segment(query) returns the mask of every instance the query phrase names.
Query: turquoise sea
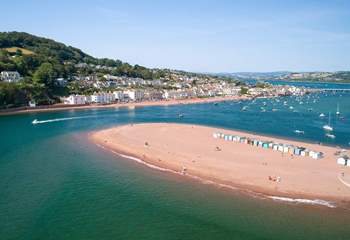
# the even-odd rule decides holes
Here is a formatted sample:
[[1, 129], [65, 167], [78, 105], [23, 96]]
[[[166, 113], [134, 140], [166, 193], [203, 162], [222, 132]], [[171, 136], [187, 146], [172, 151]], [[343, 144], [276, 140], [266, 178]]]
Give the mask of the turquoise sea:
[[[265, 199], [200, 183], [192, 180], [151, 169], [130, 160], [121, 158], [104, 151], [88, 141], [87, 132], [122, 124], [145, 122], [175, 122], [199, 124], [240, 130], [350, 148], [350, 92], [343, 91], [335, 92], [330, 91], [301, 97], [288, 97], [276, 99], [258, 99], [254, 101], [226, 102], [203, 104], [125, 108], [73, 110], [45, 113], [34, 113], [0, 117], [0, 239], [166, 239], [339, 239], [350, 239], [350, 210], [339, 208], [279, 202]], [[335, 139], [326, 137], [322, 126], [328, 123], [329, 111], [331, 116], [331, 124], [334, 128]], [[296, 134], [293, 130], [304, 130], [304, 135]], [[35, 126], [30, 123], [35, 119], [41, 122]], [[334, 115], [339, 104], [340, 116]], [[319, 118], [320, 113], [324, 113], [327, 117]], [[328, 89], [338, 87], [327, 84]], [[350, 86], [341, 84], [342, 88], [350, 88]], [[240, 111], [245, 105], [248, 111]], [[185, 118], [178, 119], [180, 112]]]

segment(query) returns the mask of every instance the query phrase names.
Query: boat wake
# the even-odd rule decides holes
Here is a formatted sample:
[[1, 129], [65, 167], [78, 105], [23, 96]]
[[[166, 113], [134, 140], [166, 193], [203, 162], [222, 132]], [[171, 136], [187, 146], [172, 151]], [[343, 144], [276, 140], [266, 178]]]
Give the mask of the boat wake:
[[33, 125], [40, 124], [56, 122], [62, 121], [66, 121], [79, 119], [90, 118], [95, 117], [93, 116], [81, 116], [83, 117], [78, 117], [62, 118], [53, 119], [43, 120], [39, 120], [35, 119], [31, 122]]
[[[131, 156], [122, 154], [115, 151], [100, 144], [95, 144], [99, 147], [121, 157], [132, 160], [136, 162], [144, 165], [153, 169], [164, 172], [167, 172], [179, 175], [184, 175], [193, 179], [199, 181], [204, 184], [214, 185], [222, 188], [226, 188], [236, 190], [242, 190], [239, 188], [231, 185], [219, 183], [211, 180], [207, 180], [197, 176], [189, 174], [188, 173], [184, 174], [181, 171], [177, 171], [166, 168], [159, 167], [155, 165], [146, 162], [138, 158]], [[309, 199], [295, 199], [286, 197], [270, 196], [248, 190], [243, 191], [249, 194], [249, 193], [255, 197], [258, 197], [264, 199], [270, 199], [283, 202], [295, 203], [297, 204], [318, 205], [325, 206], [330, 208], [334, 208], [337, 206], [332, 203], [324, 200], [318, 199], [313, 200]]]

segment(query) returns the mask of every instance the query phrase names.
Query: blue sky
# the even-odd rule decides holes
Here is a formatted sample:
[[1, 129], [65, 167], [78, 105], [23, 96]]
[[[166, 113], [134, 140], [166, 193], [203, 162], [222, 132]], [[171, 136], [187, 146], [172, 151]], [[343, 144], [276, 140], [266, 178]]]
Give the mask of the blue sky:
[[73, 1], [65, 0], [56, 1], [36, 0], [15, 0], [7, 1], [1, 1], [0, 31], [23, 31], [57, 40], [79, 48], [96, 57], [108, 57], [146, 66], [187, 70], [201, 72], [273, 71], [285, 70], [298, 71], [327, 71], [350, 70], [350, 1], [324, 0], [287, 1], [257, 0], [253, 1], [217, 0], [187, 0], [167, 1], [155, 0], [151, 1], [131, 0], [126, 1], [98, 0], [94, 1], [84, 0]]

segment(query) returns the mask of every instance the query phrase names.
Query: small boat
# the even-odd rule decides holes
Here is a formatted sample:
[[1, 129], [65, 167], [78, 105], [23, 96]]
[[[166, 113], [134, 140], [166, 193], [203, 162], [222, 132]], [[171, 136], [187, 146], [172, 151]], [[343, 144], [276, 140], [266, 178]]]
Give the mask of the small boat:
[[249, 106], [245, 106], [240, 110], [242, 111], [246, 111], [248, 107]]
[[324, 125], [323, 128], [324, 130], [329, 131], [333, 131], [333, 127], [332, 127], [329, 125]]
[[338, 102], [337, 107], [336, 115], [340, 115], [339, 104]]
[[304, 134], [304, 131], [300, 130], [295, 130], [294, 132], [297, 134]]
[[329, 119], [328, 124], [324, 125], [323, 128], [324, 130], [329, 131], [333, 131], [333, 127], [331, 127], [330, 122], [330, 112], [329, 114]]
[[183, 118], [184, 116], [184, 114], [178, 114], [178, 118]]
[[326, 114], [322, 113], [318, 116], [322, 118], [326, 116], [324, 115]]
[[278, 109], [274, 108], [271, 110], [274, 112], [278, 111]]
[[33, 126], [34, 125], [38, 124], [38, 120], [36, 119], [35, 118], [32, 122]]
[[325, 136], [329, 138], [334, 139], [335, 137], [335, 135], [327, 133]]
[[292, 106], [290, 106], [289, 109], [291, 109], [291, 110], [295, 108]]

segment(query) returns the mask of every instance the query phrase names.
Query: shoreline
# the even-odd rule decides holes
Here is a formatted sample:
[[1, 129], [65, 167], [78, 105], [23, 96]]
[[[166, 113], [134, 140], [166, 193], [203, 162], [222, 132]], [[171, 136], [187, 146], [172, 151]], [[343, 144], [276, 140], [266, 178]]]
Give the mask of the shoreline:
[[[219, 129], [199, 126], [195, 125], [175, 124], [137, 124], [132, 127], [128, 126], [123, 126], [91, 133], [88, 138], [98, 146], [122, 157], [134, 160], [147, 166], [151, 165], [158, 170], [166, 171], [187, 176], [205, 183], [210, 183], [220, 187], [229, 188], [257, 195], [262, 195], [275, 201], [296, 202], [323, 205], [330, 207], [335, 207], [334, 203], [348, 207], [350, 206], [350, 188], [344, 186], [338, 181], [332, 180], [332, 184], [328, 184], [328, 188], [332, 188], [336, 184], [340, 192], [334, 191], [329, 195], [327, 189], [313, 189], [303, 188], [308, 182], [307, 177], [303, 182], [297, 181], [296, 189], [292, 190], [293, 185], [293, 181], [284, 186], [284, 179], [290, 180], [288, 169], [291, 164], [287, 162], [287, 166], [279, 166], [282, 170], [275, 170], [273, 165], [271, 171], [277, 171], [282, 177], [282, 184], [271, 183], [263, 176], [267, 171], [262, 174], [255, 169], [262, 167], [254, 163], [250, 166], [245, 166], [245, 163], [236, 165], [230, 163], [222, 169], [216, 169], [209, 160], [205, 164], [205, 159], [202, 167], [195, 167], [196, 163], [192, 164], [185, 160], [190, 155], [180, 156], [176, 152], [167, 159], [166, 153], [170, 148], [162, 149], [155, 149], [152, 151], [145, 151], [144, 146], [138, 142], [130, 148], [125, 145], [126, 142], [129, 144], [133, 141], [126, 141], [122, 140], [118, 142], [112, 142], [111, 136], [118, 137], [119, 140], [122, 136], [117, 132], [127, 128], [134, 128], [140, 126], [161, 128], [171, 126], [203, 128], [210, 131]], [[255, 171], [253, 178], [260, 178], [256, 181], [251, 179], [252, 176], [245, 176], [239, 173], [242, 171]], [[323, 161], [324, 159], [318, 160], [305, 158], [303, 159], [295, 159], [292, 161], [317, 161]], [[238, 169], [235, 174], [240, 175], [238, 178], [232, 176], [232, 171], [233, 167]], [[188, 172], [183, 174], [181, 167], [185, 164]], [[327, 152], [335, 150], [335, 148], [320, 146], [319, 147], [328, 149]], [[226, 164], [222, 159], [213, 159], [221, 164]], [[236, 131], [220, 129], [222, 131], [238, 133]], [[271, 159], [276, 164], [275, 156], [270, 155]], [[345, 170], [347, 175], [350, 175], [350, 168]], [[329, 176], [324, 176], [321, 180], [327, 180]], [[251, 153], [247, 152], [245, 154], [253, 158]], [[247, 135], [253, 135], [249, 133], [238, 132]], [[264, 136], [259, 136], [264, 139], [271, 138]], [[271, 149], [259, 149], [263, 151], [268, 151]], [[310, 145], [314, 146], [314, 144], [305, 143], [304, 145]], [[193, 152], [192, 156], [200, 153]], [[155, 144], [152, 140], [151, 147]], [[252, 152], [257, 148], [252, 147]], [[334, 161], [334, 167], [337, 168], [336, 164]], [[234, 142], [229, 144], [237, 145]], [[166, 144], [171, 143], [166, 140]], [[126, 132], [129, 134], [135, 132]], [[277, 139], [286, 142], [286, 140]], [[241, 149], [243, 146], [237, 146]], [[229, 171], [229, 174], [224, 173]], [[287, 140], [290, 142], [296, 142]], [[327, 175], [327, 173], [321, 172]]]
[[0, 116], [6, 116], [11, 115], [31, 113], [50, 112], [70, 110], [100, 109], [116, 108], [125, 107], [133, 107], [156, 106], [178, 105], [185, 104], [194, 104], [209, 103], [227, 101], [231, 101], [248, 100], [253, 98], [246, 96], [226, 96], [224, 97], [197, 98], [174, 100], [169, 100], [149, 101], [137, 102], [119, 103], [115, 103], [103, 105], [98, 104], [84, 105], [67, 105], [61, 104], [55, 105], [51, 105], [44, 107], [33, 108], [25, 107], [25, 109], [12, 109], [0, 110]]
[[[221, 189], [225, 189], [231, 191], [237, 191], [246, 195], [257, 197], [261, 199], [270, 200], [287, 203], [291, 203], [312, 205], [316, 205], [334, 208], [338, 207], [335, 203], [335, 201], [325, 200], [315, 198], [311, 199], [307, 198], [295, 198], [295, 195], [288, 195], [282, 196], [270, 195], [266, 192], [260, 191], [260, 188], [245, 188], [248, 186], [238, 185], [239, 184], [234, 185], [231, 183], [229, 184], [221, 183], [215, 180], [209, 180], [199, 176], [187, 174], [186, 177], [198, 182], [220, 188]], [[184, 176], [181, 172], [173, 170], [169, 168], [163, 168], [141, 159], [131, 155], [127, 155], [127, 153], [116, 152], [114, 149], [107, 148], [102, 145], [96, 143], [96, 146], [100, 148], [113, 154], [128, 160], [131, 160], [135, 162], [157, 171], [165, 172], [179, 176], [184, 177]], [[273, 195], [273, 192], [269, 193]]]

